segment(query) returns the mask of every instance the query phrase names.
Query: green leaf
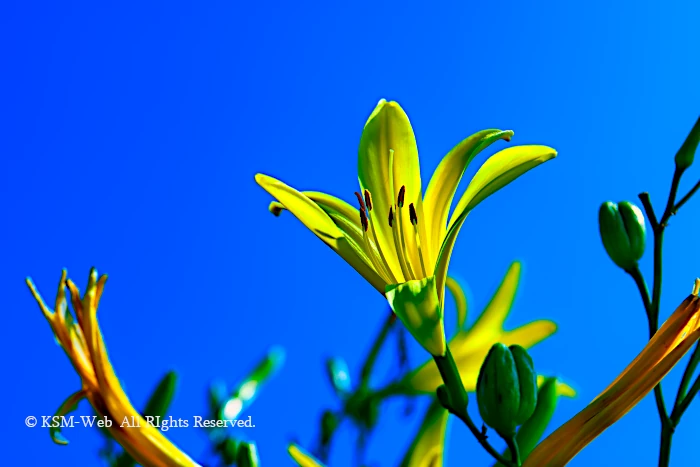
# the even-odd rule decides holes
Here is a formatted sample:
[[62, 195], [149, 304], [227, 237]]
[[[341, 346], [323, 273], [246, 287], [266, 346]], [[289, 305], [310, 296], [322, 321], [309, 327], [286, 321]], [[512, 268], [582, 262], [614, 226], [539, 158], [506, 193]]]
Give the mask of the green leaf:
[[145, 417], [161, 417], [165, 416], [172, 402], [176, 390], [177, 380], [177, 373], [173, 371], [168, 371], [163, 377], [154, 390], [150, 397], [142, 414]]
[[221, 455], [225, 465], [229, 466], [235, 464], [238, 452], [239, 445], [238, 441], [231, 437], [225, 437], [221, 442], [217, 444], [216, 449]]
[[255, 443], [241, 442], [238, 447], [236, 459], [236, 463], [237, 467], [259, 467], [260, 464], [256, 446]]

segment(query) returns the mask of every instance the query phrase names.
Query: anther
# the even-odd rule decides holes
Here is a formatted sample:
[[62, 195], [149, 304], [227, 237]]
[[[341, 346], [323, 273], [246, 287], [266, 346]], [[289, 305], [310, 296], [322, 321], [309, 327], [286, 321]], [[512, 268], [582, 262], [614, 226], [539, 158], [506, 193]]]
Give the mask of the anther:
[[368, 221], [364, 207], [363, 206], [360, 210], [360, 215], [362, 227], [363, 227], [364, 231], [367, 231], [369, 226]]
[[405, 185], [400, 188], [398, 195], [398, 201], [397, 203], [399, 208], [403, 208], [404, 204], [405, 192]]
[[389, 226], [392, 227], [393, 227], [393, 221], [394, 217], [393, 213], [393, 209], [391, 206], [390, 209], [388, 218]]
[[370, 192], [366, 189], [364, 192], [365, 201], [368, 212], [372, 210], [372, 205], [371, 196]]
[[353, 193], [355, 194], [359, 202], [360, 206], [362, 210], [366, 209], [362, 196], [357, 192]]
[[409, 204], [409, 209], [410, 221], [412, 225], [416, 226], [418, 222], [416, 211], [413, 203]]

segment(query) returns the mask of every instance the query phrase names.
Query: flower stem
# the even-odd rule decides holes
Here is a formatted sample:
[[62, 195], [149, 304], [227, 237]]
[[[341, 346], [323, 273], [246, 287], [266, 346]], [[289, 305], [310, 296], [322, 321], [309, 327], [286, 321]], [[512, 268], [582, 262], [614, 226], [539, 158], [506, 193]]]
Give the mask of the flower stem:
[[678, 210], [700, 189], [700, 181], [698, 181], [686, 195], [675, 205], [673, 209], [672, 214], [675, 215]]
[[677, 422], [676, 418], [681, 416], [677, 415], [678, 409], [686, 397], [689, 385], [690, 385], [691, 379], [700, 361], [700, 343], [696, 344], [696, 345], [687, 367], [684, 372], [679, 388], [671, 417], [672, 421]]
[[700, 376], [698, 376], [690, 389], [687, 394], [677, 408], [674, 408], [671, 417], [673, 421], [677, 424], [683, 414], [700, 390]]
[[[360, 375], [360, 382], [350, 399], [360, 391], [367, 390], [373, 369], [379, 354], [387, 339], [391, 330], [396, 322], [396, 318], [392, 311], [390, 312], [383, 323], [363, 363]], [[321, 438], [324, 429], [321, 426], [317, 449], [315, 453], [322, 461], [327, 461], [329, 454], [330, 446], [337, 431], [337, 427], [329, 436], [325, 444]], [[381, 399], [400, 393], [399, 385], [395, 384], [390, 384], [372, 395]], [[348, 417], [347, 408], [346, 406], [339, 414], [338, 427]]]
[[638, 266], [635, 266], [632, 270], [627, 271], [633, 279], [639, 290], [641, 296], [648, 320], [649, 328], [649, 338], [652, 338], [656, 331], [653, 318], [651, 300], [646, 282]]
[[517, 442], [514, 436], [505, 438], [504, 438], [507, 444], [509, 450], [511, 454], [511, 458], [515, 464], [515, 465], [520, 466], [521, 462], [519, 450]]
[[[658, 222], [648, 193], [641, 193], [639, 196], [652, 228], [654, 239], [653, 264], [654, 278], [652, 294], [650, 302], [643, 296], [648, 295], [644, 281], [638, 268], [630, 273], [640, 289], [647, 311], [649, 323], [650, 339], [658, 329], [662, 282], [662, 257], [664, 232], [670, 218], [687, 200], [697, 189], [695, 188], [677, 204], [675, 202], [681, 178], [685, 169], [677, 167], [674, 171], [669, 195], [664, 212]], [[661, 423], [661, 438], [660, 442], [659, 467], [669, 467], [672, 437], [676, 426], [666, 409], [661, 383], [654, 388], [656, 403]], [[676, 399], [676, 403], [678, 403], [679, 394]], [[673, 407], [676, 412], [677, 407]]]
[[[443, 407], [462, 421], [485, 450], [501, 464], [508, 467], [519, 467], [520, 464], [509, 460], [505, 458], [487, 441], [487, 437], [484, 431], [479, 430], [471, 418], [467, 410], [468, 400], [468, 396], [455, 362], [448, 345], [444, 356], [433, 356], [435, 362], [441, 375], [449, 396], [448, 400], [440, 399]], [[517, 462], [517, 446], [511, 451]], [[514, 438], [511, 442], [515, 443]]]
[[396, 322], [396, 317], [391, 311], [387, 316], [365, 360], [361, 370], [361, 376], [360, 387], [365, 388], [369, 385], [369, 380], [375, 363], [380, 351], [384, 344], [392, 328]]

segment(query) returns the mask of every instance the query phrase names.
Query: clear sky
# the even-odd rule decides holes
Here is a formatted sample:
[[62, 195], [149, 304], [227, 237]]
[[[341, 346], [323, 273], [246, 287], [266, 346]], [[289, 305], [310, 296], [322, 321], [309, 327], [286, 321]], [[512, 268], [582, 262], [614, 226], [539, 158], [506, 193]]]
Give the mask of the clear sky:
[[[291, 216], [276, 219], [266, 211], [270, 197], [254, 183], [254, 173], [265, 172], [302, 189], [327, 191], [351, 201], [357, 188], [356, 157], [362, 126], [380, 97], [399, 101], [410, 117], [417, 136], [425, 184], [443, 154], [468, 134], [487, 128], [514, 129], [513, 144], [548, 144], [560, 155], [483, 203], [467, 220], [453, 257], [451, 273], [470, 287], [472, 320], [486, 303], [513, 259], [525, 262], [523, 281], [509, 327], [546, 317], [559, 323], [559, 332], [531, 352], [540, 371], [560, 375], [580, 390], [577, 400], [563, 400], [552, 424], [561, 424], [594, 398], [640, 350], [648, 338], [645, 318], [635, 286], [607, 257], [598, 238], [597, 209], [602, 201], [636, 200], [637, 193], [648, 190], [658, 210], [666, 202], [675, 153], [698, 116], [700, 107], [699, 2], [590, 2], [447, 2], [433, 7], [424, 2], [5, 2], [1, 8], [0, 179], [0, 279], [6, 328], [2, 341], [5, 464], [10, 465], [95, 465], [101, 437], [92, 430], [66, 431], [70, 446], [54, 446], [45, 430], [24, 428], [25, 416], [51, 414], [80, 383], [22, 281], [29, 274], [50, 301], [63, 267], [83, 288], [91, 265], [110, 275], [99, 316], [113, 363], [133, 401], [141, 407], [155, 382], [167, 369], [178, 369], [182, 381], [171, 414], [187, 418], [205, 411], [205, 386], [216, 377], [235, 384], [273, 343], [287, 348], [286, 365], [249, 411], [257, 427], [242, 434], [257, 441], [264, 467], [291, 465], [284, 448], [290, 438], [311, 442], [320, 410], [335, 403], [321, 364], [326, 355], [342, 355], [356, 369], [387, 309], [380, 295]], [[570, 465], [656, 465], [659, 425], [652, 397], [587, 447]], [[689, 293], [700, 270], [697, 233], [700, 198], [685, 207], [667, 230], [662, 319]], [[419, 420], [400, 418], [401, 407], [391, 404], [368, 452], [372, 465], [391, 465], [401, 457]], [[447, 465], [490, 465], [488, 457], [460, 424], [452, 423]], [[673, 461], [684, 466], [696, 453], [700, 403], [693, 405], [673, 438]], [[196, 429], [169, 430], [172, 440], [196, 458], [203, 452], [206, 440]], [[691, 168], [681, 188], [682, 194], [700, 177], [700, 166]], [[335, 450], [332, 466], [344, 467], [350, 447]], [[426, 357], [415, 345], [410, 356], [416, 366]], [[676, 371], [668, 379], [673, 394], [680, 376]], [[650, 254], [641, 263], [650, 278]], [[351, 442], [347, 431], [337, 444]]]

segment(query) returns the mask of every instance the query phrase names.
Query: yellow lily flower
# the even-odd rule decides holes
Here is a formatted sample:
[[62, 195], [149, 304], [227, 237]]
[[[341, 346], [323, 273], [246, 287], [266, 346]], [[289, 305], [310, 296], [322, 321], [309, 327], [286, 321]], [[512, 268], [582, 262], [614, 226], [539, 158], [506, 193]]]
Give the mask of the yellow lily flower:
[[[458, 319], [458, 330], [449, 343], [450, 348], [467, 391], [475, 391], [479, 370], [492, 345], [499, 342], [509, 346], [515, 344], [529, 348], [547, 338], [556, 331], [556, 324], [549, 320], [538, 320], [512, 330], [504, 330], [504, 322], [511, 310], [519, 284], [521, 272], [521, 263], [513, 262], [491, 300], [472, 327], [468, 329], [463, 328], [467, 310], [467, 303], [465, 294], [459, 283], [452, 278], [448, 278], [446, 284], [448, 289], [454, 297]], [[411, 391], [419, 393], [434, 393], [443, 382], [437, 367], [431, 359], [406, 376], [403, 383]], [[573, 397], [576, 393], [571, 387], [561, 382], [557, 382], [558, 394]]]
[[[123, 390], [109, 360], [96, 315], [97, 310], [107, 277], [103, 275], [98, 278], [97, 273], [93, 268], [90, 274], [87, 288], [82, 298], [76, 285], [68, 278], [65, 269], [62, 273], [54, 311], [46, 305], [30, 278], [26, 281], [58, 341], [82, 380], [82, 388], [63, 403], [56, 415], [64, 415], [72, 410], [83, 399], [87, 399], [98, 414], [113, 422], [108, 431], [120, 445], [140, 464], [147, 467], [193, 467], [199, 465], [168, 440], [159, 429], [148, 424], [130, 402]], [[73, 318], [68, 308], [65, 291], [67, 286], [77, 322]], [[65, 440], [53, 438], [61, 444], [68, 444]]]
[[444, 456], [447, 426], [448, 427], [449, 413], [436, 399], [429, 408], [419, 429], [417, 434], [412, 443], [400, 466], [401, 467], [442, 467], [444, 462]]
[[690, 296], [685, 299], [627, 368], [590, 404], [570, 420], [555, 431], [534, 449], [524, 462], [523, 467], [557, 467], [564, 466], [595, 438], [621, 418], [649, 393], [675, 365], [700, 337], [700, 299], [697, 295], [700, 288], [700, 280], [696, 280], [695, 288]]
[[270, 204], [270, 211], [277, 216], [286, 208], [324, 242], [341, 256], [387, 298], [393, 310], [420, 344], [433, 355], [445, 355], [445, 341], [442, 315], [445, 285], [449, 260], [458, 234], [469, 212], [487, 197], [536, 166], [556, 156], [556, 151], [549, 147], [532, 145], [507, 148], [490, 157], [475, 174], [448, 221], [448, 214], [459, 183], [468, 164], [480, 151], [499, 139], [510, 140], [513, 131], [483, 130], [463, 140], [444, 157], [433, 175], [423, 196], [416, 140], [409, 119], [399, 104], [382, 99], [366, 122], [359, 145], [358, 162], [360, 192], [356, 193], [359, 204], [359, 210], [332, 195], [316, 192], [300, 192], [276, 179], [262, 174], [256, 175], [256, 181], [278, 201]]
[[321, 462], [309, 453], [297, 445], [292, 443], [288, 447], [288, 452], [290, 456], [296, 462], [298, 466], [303, 467], [326, 467]]
[[[415, 437], [399, 467], [442, 467], [446, 432], [449, 414], [438, 402], [434, 401], [429, 408]], [[297, 445], [292, 443], [288, 447], [288, 453], [299, 467], [326, 467], [319, 460]]]

